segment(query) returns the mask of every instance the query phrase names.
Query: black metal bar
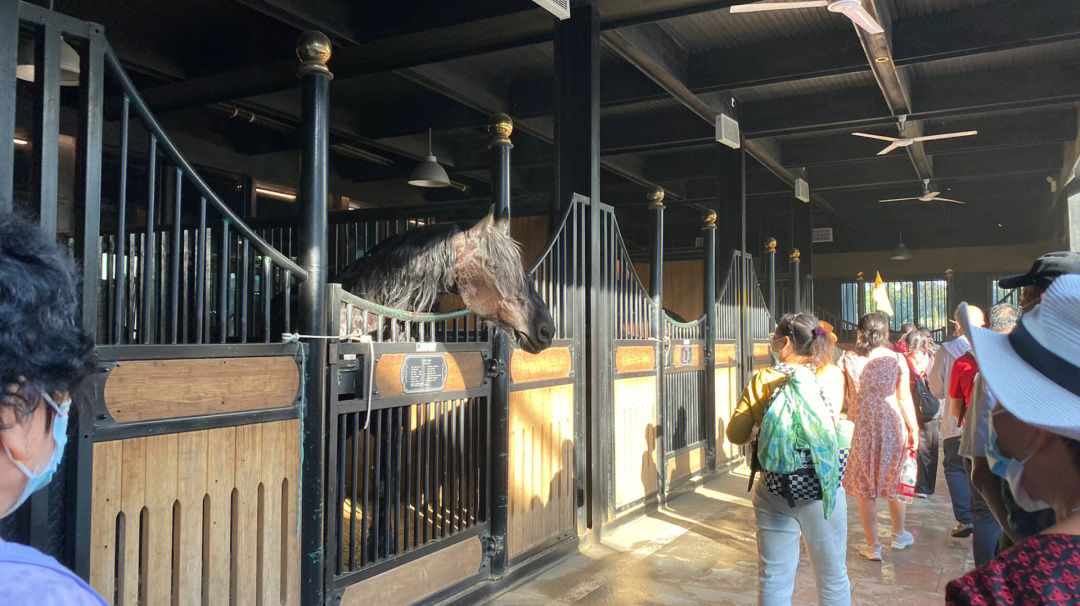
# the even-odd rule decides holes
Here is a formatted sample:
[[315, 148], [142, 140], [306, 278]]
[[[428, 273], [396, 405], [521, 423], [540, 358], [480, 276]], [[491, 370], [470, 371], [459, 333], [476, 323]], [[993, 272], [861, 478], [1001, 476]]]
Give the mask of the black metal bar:
[[[19, 0], [0, 0], [0, 80], [13, 88], [16, 81], [16, 71], [19, 41]], [[13, 207], [15, 145], [1, 145], [0, 150], [0, 212], [10, 212]], [[0, 105], [0, 141], [13, 141], [16, 134], [14, 93], [10, 101]]]
[[219, 252], [219, 260], [220, 268], [218, 278], [218, 311], [219, 343], [226, 343], [228, 335], [228, 318], [229, 314], [228, 299], [230, 284], [230, 250], [229, 219], [225, 218], [222, 221], [222, 233]]
[[155, 243], [156, 179], [157, 140], [154, 135], [150, 135], [147, 159], [148, 165], [148, 187], [146, 233], [143, 261], [143, 265], [140, 269], [143, 275], [142, 293], [143, 297], [142, 305], [143, 311], [139, 328], [142, 332], [141, 339], [142, 343], [147, 344], [152, 342], [155, 330], [156, 302], [155, 290], [156, 280], [156, 260], [157, 256]]
[[271, 306], [272, 290], [271, 286], [272, 268], [271, 259], [265, 255], [261, 257], [263, 265], [260, 291], [261, 295], [262, 307], [264, 342], [271, 342]]
[[[363, 430], [364, 439], [363, 454], [363, 480], [364, 484], [362, 505], [363, 517], [361, 521], [360, 548], [360, 567], [364, 566], [371, 561], [368, 551], [370, 543], [367, 529], [374, 526], [370, 519], [372, 510], [370, 498], [371, 481], [373, 472], [372, 462], [370, 457], [371, 451], [371, 428], [375, 426], [370, 422], [370, 415], [365, 413], [365, 423], [368, 427]], [[378, 486], [376, 482], [376, 491]]]
[[716, 289], [716, 224], [717, 216], [715, 212], [710, 211], [705, 217], [703, 229], [704, 233], [704, 261], [703, 304], [705, 312], [705, 326], [703, 347], [705, 368], [704, 373], [704, 411], [707, 469], [716, 472], [717, 454], [720, 448], [720, 438], [717, 434], [716, 397], [715, 343], [717, 338]]
[[657, 381], [656, 380], [657, 418], [664, 431], [658, 432], [656, 438], [658, 442], [656, 450], [659, 494], [663, 501], [667, 491], [666, 457], [664, 453], [668, 450], [670, 442], [667, 436], [673, 436], [675, 428], [675, 417], [669, 417], [665, 399], [665, 382], [663, 373], [666, 348], [669, 342], [666, 337], [665, 311], [663, 305], [664, 224], [664, 191], [658, 187], [649, 192], [650, 209], [655, 211], [655, 234], [653, 245], [650, 282], [651, 294], [655, 308], [651, 320], [652, 332], [656, 339]]
[[791, 271], [792, 279], [793, 297], [791, 313], [801, 313], [803, 309], [801, 294], [800, 261], [800, 250], [794, 249], [790, 256]]
[[114, 343], [119, 344], [123, 342], [124, 322], [127, 298], [126, 283], [127, 274], [131, 265], [131, 260], [128, 256], [126, 242], [126, 219], [127, 175], [129, 135], [129, 99], [125, 96], [123, 100], [121, 117], [120, 164], [119, 169], [120, 173], [117, 203], [117, 248], [115, 252], [114, 264], [116, 268], [116, 276], [114, 286], [116, 303], [114, 309], [113, 327]]
[[195, 343], [203, 343], [206, 314], [206, 306], [207, 255], [208, 251], [207, 240], [208, 233], [206, 226], [206, 197], [200, 197], [198, 248], [196, 255], [196, 311], [195, 315], [196, 321]]
[[[252, 276], [249, 270], [249, 241], [243, 238], [241, 245], [241, 267], [237, 275], [237, 280], [240, 293], [239, 305], [240, 331], [240, 341], [246, 344], [249, 330], [249, 288], [252, 280]], [[311, 334], [321, 334], [319, 333], [308, 333]]]
[[181, 241], [183, 232], [182, 223], [182, 193], [183, 173], [180, 168], [176, 168], [174, 174], [174, 200], [172, 234], [171, 241], [171, 294], [170, 311], [171, 315], [170, 322], [170, 337], [173, 344], [178, 343], [179, 323], [179, 309], [182, 304], [179, 277], [181, 265]]
[[[301, 81], [301, 126], [302, 158], [299, 197], [301, 212], [300, 237], [301, 267], [293, 271], [306, 279], [301, 284], [299, 314], [301, 333], [320, 336], [326, 330], [327, 236], [329, 82], [332, 76], [326, 66], [332, 46], [324, 34], [306, 31], [300, 37], [296, 51], [303, 61], [299, 70]], [[323, 603], [326, 554], [324, 550], [325, 460], [324, 440], [326, 423], [324, 411], [326, 348], [323, 342], [316, 340], [308, 343], [309, 352], [305, 374], [304, 452], [302, 470], [301, 510], [305, 512], [301, 526], [301, 602], [306, 606], [315, 606]], [[263, 254], [281, 255], [268, 245]]]
[[[62, 38], [60, 28], [51, 23], [47, 23], [35, 33], [34, 63], [35, 67], [35, 99], [33, 106], [34, 116], [32, 140], [35, 147], [33, 155], [33, 190], [39, 209], [39, 224], [42, 230], [50, 239], [55, 238], [57, 231], [58, 179], [58, 151], [60, 112], [60, 71]], [[14, 79], [5, 86], [11, 86], [11, 102], [14, 106]]]

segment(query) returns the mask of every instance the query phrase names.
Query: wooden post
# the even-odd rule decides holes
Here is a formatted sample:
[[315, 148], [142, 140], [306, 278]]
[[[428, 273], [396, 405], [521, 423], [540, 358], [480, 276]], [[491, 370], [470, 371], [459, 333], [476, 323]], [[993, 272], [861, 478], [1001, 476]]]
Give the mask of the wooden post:
[[[491, 355], [498, 367], [497, 373], [492, 379], [491, 401], [491, 475], [489, 480], [491, 488], [491, 533], [494, 543], [490, 564], [492, 576], [501, 577], [507, 572], [507, 546], [509, 503], [509, 384], [508, 369], [512, 347], [509, 336], [502, 330], [497, 330], [494, 335]], [[513, 128], [512, 120], [506, 114], [495, 114], [489, 121], [490, 147], [492, 151], [492, 199], [497, 215], [510, 212], [510, 151], [513, 147], [510, 138]]]
[[704, 416], [707, 423], [706, 464], [709, 471], [716, 471], [716, 454], [719, 449], [719, 444], [716, 425], [715, 346], [717, 331], [716, 298], [716, 230], [717, 212], [710, 210], [703, 216], [704, 248], [704, 264], [703, 301], [705, 313], [705, 329], [703, 349], [704, 353]]
[[[300, 264], [310, 275], [300, 286], [298, 316], [301, 334], [320, 335], [326, 332], [328, 159], [328, 137], [329, 85], [332, 75], [326, 66], [331, 54], [330, 40], [321, 32], [307, 31], [299, 36], [296, 52], [302, 63], [298, 71], [301, 82], [301, 185], [298, 193], [301, 212], [299, 236], [300, 248]], [[318, 338], [304, 342], [308, 352], [304, 373], [303, 456], [301, 467], [301, 563], [301, 602], [308, 606], [323, 605], [325, 563], [326, 557], [324, 541], [326, 407], [325, 402], [326, 343]]]

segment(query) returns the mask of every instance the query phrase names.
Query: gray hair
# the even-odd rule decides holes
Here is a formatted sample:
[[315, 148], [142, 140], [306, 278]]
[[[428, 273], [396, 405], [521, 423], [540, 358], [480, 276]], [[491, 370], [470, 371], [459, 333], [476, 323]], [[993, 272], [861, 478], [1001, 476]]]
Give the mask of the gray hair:
[[1014, 329], [1019, 319], [1019, 309], [1012, 305], [1003, 303], [993, 306], [990, 311], [988, 327], [992, 330], [999, 333], [1009, 333]]

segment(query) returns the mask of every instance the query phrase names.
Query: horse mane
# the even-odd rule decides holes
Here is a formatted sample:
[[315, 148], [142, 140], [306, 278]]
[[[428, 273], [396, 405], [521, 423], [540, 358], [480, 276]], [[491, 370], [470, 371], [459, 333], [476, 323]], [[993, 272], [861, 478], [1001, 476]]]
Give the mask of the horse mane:
[[405, 231], [383, 240], [361, 258], [341, 271], [334, 281], [342, 285], [343, 289], [377, 304], [401, 310], [423, 312], [432, 310], [442, 294], [456, 292], [454, 265], [455, 254], [451, 240], [463, 230], [454, 223], [443, 223]]

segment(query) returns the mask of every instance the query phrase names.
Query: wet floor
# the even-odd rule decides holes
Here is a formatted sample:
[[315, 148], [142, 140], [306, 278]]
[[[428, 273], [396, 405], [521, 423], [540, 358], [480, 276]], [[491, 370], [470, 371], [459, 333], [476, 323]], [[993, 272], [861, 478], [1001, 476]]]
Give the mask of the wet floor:
[[[486, 603], [494, 606], [519, 606], [571, 604], [650, 605], [752, 605], [756, 603], [757, 563], [752, 506], [747, 491], [745, 470], [716, 478], [697, 490], [673, 499], [666, 508], [615, 530], [599, 544], [563, 560]], [[972, 568], [971, 539], [955, 539], [950, 536], [954, 521], [943, 476], [937, 483], [938, 494], [928, 499], [919, 499], [909, 507], [907, 527], [917, 539], [914, 545], [902, 551], [889, 550], [889, 518], [884, 501], [879, 501], [879, 531], [883, 545], [882, 562], [869, 562], [856, 553], [864, 541], [855, 499], [849, 497], [848, 562], [854, 605], [943, 605], [945, 583]], [[817, 595], [811, 566], [803, 548], [792, 605], [817, 605]]]

